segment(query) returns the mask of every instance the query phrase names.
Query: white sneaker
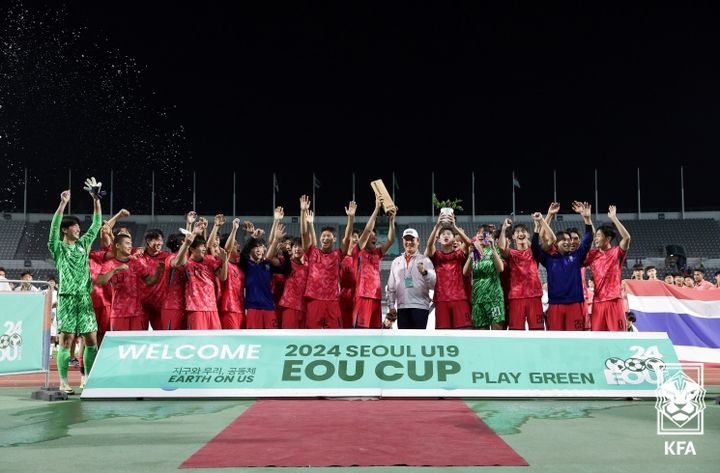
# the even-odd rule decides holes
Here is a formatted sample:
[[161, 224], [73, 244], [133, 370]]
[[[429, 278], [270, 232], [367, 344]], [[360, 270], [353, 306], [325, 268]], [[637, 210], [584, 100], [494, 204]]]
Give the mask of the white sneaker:
[[81, 381], [79, 387], [79, 389], [84, 389], [85, 387], [86, 380], [86, 376], [84, 375], [81, 376]]
[[72, 387], [68, 384], [64, 383], [60, 383], [59, 390], [69, 395], [75, 394], [75, 392]]

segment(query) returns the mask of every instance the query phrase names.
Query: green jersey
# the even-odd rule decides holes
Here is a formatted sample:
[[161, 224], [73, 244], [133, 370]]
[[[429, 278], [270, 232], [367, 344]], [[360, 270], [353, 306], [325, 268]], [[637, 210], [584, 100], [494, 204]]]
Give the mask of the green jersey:
[[72, 245], [63, 242], [60, 233], [60, 226], [64, 215], [55, 213], [50, 228], [48, 247], [54, 261], [59, 277], [59, 295], [74, 295], [89, 294], [92, 289], [92, 281], [89, 269], [89, 255], [92, 243], [98, 235], [102, 222], [102, 215], [97, 213], [93, 214], [92, 226]]
[[476, 327], [481, 327], [504, 321], [505, 317], [504, 298], [499, 274], [494, 266], [492, 250], [486, 246], [479, 260], [473, 260], [472, 265], [472, 274], [473, 278], [472, 289], [472, 299], [471, 304], [472, 308], [473, 322]]

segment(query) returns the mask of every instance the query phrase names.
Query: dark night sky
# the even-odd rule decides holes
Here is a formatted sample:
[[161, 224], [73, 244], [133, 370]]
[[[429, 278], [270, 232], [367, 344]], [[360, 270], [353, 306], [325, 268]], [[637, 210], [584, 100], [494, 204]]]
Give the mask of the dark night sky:
[[[373, 205], [368, 181], [380, 177], [389, 185], [394, 170], [399, 180], [398, 205], [404, 214], [430, 213], [430, 172], [435, 171], [437, 196], [463, 198], [470, 213], [470, 172], [476, 171], [477, 212], [508, 213], [511, 207], [511, 173], [513, 168], [522, 187], [517, 192], [517, 211], [545, 210], [552, 197], [552, 169], [558, 172], [558, 198], [567, 207], [572, 199], [593, 200], [593, 169], [598, 168], [601, 210], [615, 202], [621, 212], [637, 210], [636, 167], [641, 167], [643, 210], [680, 210], [679, 167], [684, 165], [686, 209], [720, 209], [716, 175], [707, 171], [716, 162], [720, 101], [718, 11], [701, 9], [611, 6], [595, 9], [562, 8], [536, 2], [525, 6], [442, 3], [421, 7], [413, 3], [401, 4], [336, 2], [308, 7], [300, 2], [195, 2], [187, 6], [158, 2], [125, 3], [110, 7], [102, 2], [74, 1], [67, 4], [67, 27], [84, 28], [79, 47], [98, 41], [145, 66], [139, 82], [150, 106], [168, 110], [171, 122], [183, 125], [187, 158], [183, 167], [157, 166], [159, 180], [183, 202], [158, 206], [157, 213], [179, 213], [189, 209], [188, 176], [197, 169], [200, 213], [230, 212], [233, 170], [243, 187], [238, 193], [238, 213], [268, 213], [272, 203], [272, 171], [277, 171], [280, 188], [277, 201], [294, 210], [299, 193], [311, 193], [311, 175], [314, 170], [323, 184], [317, 192], [318, 214], [339, 214], [350, 196], [351, 171], [355, 171], [361, 213]], [[31, 169], [43, 191], [31, 199], [31, 210], [52, 210], [66, 178], [59, 169], [68, 164], [103, 176], [109, 167], [131, 169], [119, 179], [115, 205], [133, 206], [137, 213], [149, 212], [149, 197], [136, 200], [146, 183], [152, 164], [137, 158], [115, 158], [99, 161], [56, 158], [49, 167], [46, 152], [19, 156]]]

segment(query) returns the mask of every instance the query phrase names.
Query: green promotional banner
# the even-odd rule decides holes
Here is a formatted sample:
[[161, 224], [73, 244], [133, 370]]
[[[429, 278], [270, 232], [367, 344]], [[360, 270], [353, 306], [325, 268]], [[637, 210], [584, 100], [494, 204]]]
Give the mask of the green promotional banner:
[[39, 292], [0, 292], [0, 375], [44, 371], [43, 349], [45, 299], [45, 295]]
[[457, 331], [339, 330], [239, 330], [235, 331], [133, 332], [109, 332], [105, 337], [82, 398], [145, 397], [254, 397], [353, 396], [434, 396], [452, 397], [513, 396], [582, 397], [655, 396], [658, 373], [666, 363], [678, 362], [672, 345], [665, 333]]

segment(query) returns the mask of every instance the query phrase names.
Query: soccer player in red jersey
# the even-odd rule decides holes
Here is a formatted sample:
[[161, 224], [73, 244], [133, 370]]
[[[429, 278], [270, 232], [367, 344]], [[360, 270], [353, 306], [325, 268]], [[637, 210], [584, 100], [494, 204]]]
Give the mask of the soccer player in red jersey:
[[232, 228], [230, 234], [223, 236], [220, 242], [229, 256], [228, 271], [226, 280], [220, 282], [220, 298], [218, 302], [219, 315], [222, 329], [240, 329], [245, 327], [245, 309], [244, 302], [245, 280], [245, 274], [240, 268], [239, 263], [240, 259], [236, 237], [237, 231], [240, 226], [240, 220], [236, 218], [232, 223]]
[[[284, 292], [284, 287], [288, 276], [281, 273], [274, 273], [272, 276], [272, 290], [274, 303], [276, 308], [276, 313], [280, 325], [281, 323], [282, 310], [279, 304], [279, 302]], [[278, 258], [282, 264], [283, 262], [284, 254], [292, 255], [292, 245], [294, 238], [292, 235], [285, 235], [278, 244], [279, 246], [277, 250]]]
[[508, 246], [506, 235], [507, 230], [512, 226], [511, 218], [506, 218], [502, 225], [498, 243], [506, 266], [504, 273], [508, 274], [508, 290], [506, 294], [508, 329], [513, 330], [524, 330], [526, 326], [531, 330], [544, 330], [544, 315], [541, 302], [542, 292], [537, 263], [532, 252], [529, 232], [525, 224], [516, 224], [512, 230], [512, 238], [515, 248]]
[[[159, 229], [150, 229], [145, 232], [144, 239], [145, 245], [143, 249], [140, 253], [139, 259], [147, 268], [148, 273], [153, 274], [160, 264], [164, 264], [167, 257], [170, 253], [162, 249], [164, 245], [164, 233]], [[164, 286], [157, 284], [150, 286], [146, 285], [142, 286], [140, 295], [142, 304], [143, 316], [143, 322], [146, 330], [150, 324], [155, 329], [160, 329], [160, 313], [162, 301], [164, 297]]]
[[704, 280], [704, 271], [702, 268], [698, 268], [693, 271], [693, 276], [695, 284], [695, 289], [702, 290], [715, 289], [714, 285], [708, 281]]
[[341, 264], [339, 281], [340, 285], [340, 297], [339, 301], [342, 318], [342, 328], [353, 328], [353, 309], [355, 304], [357, 280], [357, 263], [358, 253], [360, 249], [358, 245], [359, 235], [357, 231], [353, 229], [346, 252]]
[[352, 323], [351, 328], [382, 328], [380, 263], [383, 257], [391, 247], [395, 239], [395, 225], [396, 209], [389, 209], [388, 214], [390, 218], [387, 239], [381, 247], [377, 247], [377, 236], [374, 229], [378, 212], [382, 204], [382, 198], [378, 197], [376, 201], [376, 206], [366, 225], [358, 245], [360, 249], [357, 255], [357, 282], [355, 305], [353, 311]]
[[[468, 249], [472, 243], [465, 233], [455, 225], [455, 219], [453, 214], [447, 215], [441, 213], [428, 239], [425, 255], [432, 261], [437, 276], [434, 293], [436, 329], [462, 329], [472, 327], [471, 311], [465, 288], [465, 283], [463, 277], [463, 269], [467, 253], [461, 249], [453, 249], [454, 235], [458, 233]], [[438, 251], [435, 246], [436, 239], [442, 248]]]
[[285, 282], [285, 286], [283, 294], [278, 304], [281, 310], [281, 316], [280, 318], [283, 329], [299, 329], [306, 328], [305, 320], [306, 314], [306, 308], [304, 296], [306, 288], [308, 273], [308, 266], [305, 262], [304, 257], [304, 249], [301, 238], [294, 238], [292, 244], [291, 271]]
[[100, 285], [110, 284], [112, 297], [111, 296], [110, 330], [114, 331], [133, 330], [145, 330], [142, 320], [143, 316], [140, 297], [141, 285], [155, 285], [164, 269], [164, 262], [159, 263], [152, 275], [138, 257], [132, 255], [132, 242], [130, 236], [120, 232], [114, 239], [114, 258], [107, 261], [102, 265], [101, 274], [96, 278], [96, 283]]
[[169, 235], [166, 245], [172, 252], [166, 257], [165, 264], [165, 269], [158, 283], [164, 286], [163, 292], [164, 296], [161, 302], [159, 327], [155, 328], [157, 330], [185, 330], [187, 327], [187, 322], [185, 310], [185, 291], [186, 279], [184, 270], [173, 266], [173, 262], [177, 258], [179, 253], [187, 254], [190, 243], [181, 232]]
[[190, 241], [188, 257], [180, 252], [173, 265], [175, 268], [184, 267], [187, 280], [185, 291], [185, 297], [187, 316], [187, 328], [193, 330], [213, 330], [222, 329], [218, 313], [215, 286], [215, 279], [217, 275], [222, 282], [227, 278], [228, 256], [224, 249], [219, 248], [220, 258], [207, 255], [206, 239], [194, 232], [186, 237]]
[[339, 303], [339, 269], [344, 255], [347, 250], [347, 243], [342, 244], [340, 249], [332, 249], [336, 239], [334, 227], [322, 227], [319, 240], [320, 247], [316, 246], [316, 238], [312, 221], [307, 219], [314, 217], [309, 213], [310, 199], [304, 194], [300, 199], [301, 217], [301, 229], [306, 260], [308, 264], [308, 277], [305, 294], [307, 307], [306, 318], [306, 325], [308, 329], [331, 328], [342, 328], [341, 313]]
[[613, 247], [611, 243], [616, 234], [611, 225], [603, 225], [596, 230], [594, 241], [595, 247], [588, 253], [584, 264], [591, 268], [595, 285], [593, 302], [592, 325], [592, 331], [626, 331], [626, 319], [621, 290], [621, 272], [631, 239], [630, 235], [617, 217], [615, 205], [609, 205], [608, 216], [617, 229], [621, 238], [619, 244]]

